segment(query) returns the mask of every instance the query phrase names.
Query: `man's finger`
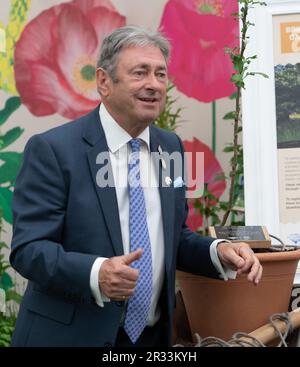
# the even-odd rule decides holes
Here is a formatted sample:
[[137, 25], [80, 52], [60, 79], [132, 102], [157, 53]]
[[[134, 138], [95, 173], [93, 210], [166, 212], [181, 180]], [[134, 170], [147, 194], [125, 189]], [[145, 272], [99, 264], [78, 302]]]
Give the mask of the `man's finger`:
[[126, 265], [130, 265], [133, 262], [137, 260], [142, 256], [143, 251], [141, 248], [137, 250], [130, 253], [126, 255], [122, 256], [122, 259]]
[[131, 282], [136, 282], [138, 278], [139, 274], [139, 270], [138, 269], [134, 269], [127, 265], [124, 265], [119, 273], [119, 275], [121, 278], [123, 280]]
[[254, 284], [258, 284], [259, 281], [261, 277], [262, 273], [262, 267], [259, 262], [255, 262], [252, 266], [250, 273], [248, 275], [248, 280], [254, 283]]
[[232, 266], [236, 267], [236, 269], [238, 269], [242, 268], [245, 264], [245, 260], [234, 251], [235, 250], [231, 248], [230, 247], [226, 253], [226, 262]]
[[122, 283], [122, 287], [125, 289], [134, 289], [136, 286], [137, 282], [138, 281], [134, 280], [123, 279]]
[[256, 285], [257, 284], [260, 282], [260, 281], [262, 277], [263, 269], [264, 268], [260, 265], [259, 271], [254, 281]]
[[110, 299], [116, 301], [124, 301], [130, 298], [134, 293], [134, 290], [136, 289], [129, 289], [123, 288], [125, 289], [119, 289], [110, 293]]
[[245, 261], [243, 266], [239, 269], [240, 271], [240, 273], [245, 273], [249, 271], [251, 268], [251, 272], [256, 269], [258, 269], [259, 262], [254, 255], [253, 251], [250, 248], [246, 247], [240, 247], [239, 250], [239, 254], [244, 260]]

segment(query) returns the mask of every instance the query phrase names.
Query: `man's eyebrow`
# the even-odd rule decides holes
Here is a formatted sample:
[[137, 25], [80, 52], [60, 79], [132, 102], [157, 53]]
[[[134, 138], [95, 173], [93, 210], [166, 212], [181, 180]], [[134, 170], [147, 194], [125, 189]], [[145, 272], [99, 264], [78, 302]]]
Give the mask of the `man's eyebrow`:
[[[132, 67], [130, 70], [131, 71], [138, 68], [147, 69], [151, 68], [151, 66], [150, 65], [145, 63], [140, 63], [142, 64], [138, 64]], [[167, 67], [163, 65], [160, 65], [155, 68], [157, 70], [162, 70], [166, 71], [167, 69]]]
[[167, 71], [167, 67], [163, 65], [159, 66], [158, 65], [157, 70], [160, 70]]

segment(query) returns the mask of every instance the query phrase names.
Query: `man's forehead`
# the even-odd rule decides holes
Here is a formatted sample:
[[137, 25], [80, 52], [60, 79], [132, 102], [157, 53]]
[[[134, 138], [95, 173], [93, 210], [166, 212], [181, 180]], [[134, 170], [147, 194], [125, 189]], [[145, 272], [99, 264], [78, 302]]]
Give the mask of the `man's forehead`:
[[146, 67], [151, 65], [157, 68], [166, 69], [167, 65], [165, 58], [162, 52], [158, 47], [152, 46], [130, 46], [125, 48], [120, 52], [119, 57], [119, 61], [120, 61], [133, 67], [133, 65]]

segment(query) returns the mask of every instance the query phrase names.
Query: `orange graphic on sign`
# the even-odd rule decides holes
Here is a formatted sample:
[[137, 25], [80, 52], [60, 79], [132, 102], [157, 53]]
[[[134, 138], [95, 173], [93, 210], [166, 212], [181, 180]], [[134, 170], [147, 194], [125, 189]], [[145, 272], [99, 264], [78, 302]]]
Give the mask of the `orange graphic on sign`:
[[286, 23], [280, 23], [281, 43], [281, 53], [295, 53], [300, 52], [300, 22], [290, 22]]

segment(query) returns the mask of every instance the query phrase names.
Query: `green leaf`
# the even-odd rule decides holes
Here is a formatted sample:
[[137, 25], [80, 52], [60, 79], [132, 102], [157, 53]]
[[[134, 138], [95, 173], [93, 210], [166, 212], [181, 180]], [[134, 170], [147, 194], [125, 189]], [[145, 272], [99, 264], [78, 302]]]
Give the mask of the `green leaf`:
[[270, 77], [266, 74], [261, 72], [255, 72], [256, 75], [259, 75], [265, 77], [263, 78], [268, 78]]
[[6, 102], [4, 109], [3, 108], [0, 112], [0, 126], [6, 121], [15, 110], [19, 108], [21, 104], [21, 100], [20, 97], [10, 97]]
[[8, 290], [6, 293], [6, 301], [10, 301], [12, 300], [18, 303], [19, 304], [21, 303], [22, 297], [22, 296], [15, 291], [13, 290]]
[[11, 338], [10, 335], [4, 334], [2, 334], [0, 338], [0, 346], [8, 347], [10, 343]]
[[223, 172], [223, 174], [220, 174], [216, 175], [214, 179], [216, 182], [226, 180], [226, 176]]
[[231, 95], [230, 94], [229, 99], [232, 100], [236, 99], [237, 95], [237, 91], [236, 91]]
[[11, 152], [0, 152], [0, 160], [2, 160], [5, 162], [11, 162], [16, 164], [20, 166], [23, 157], [23, 153]]
[[243, 72], [244, 62], [243, 58], [238, 54], [234, 54], [230, 56], [232, 57], [231, 58], [233, 63], [234, 68], [238, 73], [242, 73]]
[[11, 288], [13, 287], [13, 282], [9, 274], [5, 272], [2, 275], [1, 279], [0, 277], [0, 287], [4, 289], [6, 291]]
[[0, 187], [0, 208], [2, 208], [4, 213], [4, 218], [8, 223], [12, 224], [12, 213], [11, 208], [12, 202], [13, 192], [7, 188]]
[[7, 163], [0, 166], [0, 184], [6, 183], [7, 182], [11, 182], [11, 183], [15, 181], [17, 173], [16, 167], [14, 165]]
[[2, 257], [1, 261], [3, 262], [0, 264], [0, 268], [3, 273], [6, 269], [9, 269], [11, 267], [9, 263], [5, 261], [2, 261], [3, 259]]
[[3, 183], [9, 182], [14, 183], [14, 182], [19, 171], [22, 159], [23, 154], [21, 153], [9, 152], [0, 152], [0, 160], [3, 160], [5, 163], [1, 166], [0, 167], [0, 184]]
[[240, 74], [234, 74], [233, 76], [232, 74], [231, 81], [235, 83], [242, 81], [242, 75]]
[[5, 148], [9, 145], [13, 143], [15, 141], [21, 136], [24, 131], [24, 129], [22, 129], [19, 127], [15, 127], [7, 132], [5, 135], [1, 136], [0, 137], [0, 149], [4, 149]]
[[254, 56], [250, 56], [246, 58], [248, 62], [249, 64], [251, 59], [252, 60], [257, 59], [257, 55], [252, 55]]
[[225, 202], [220, 202], [220, 208], [225, 211], [228, 209], [229, 205], [229, 203]]
[[224, 148], [223, 151], [224, 152], [233, 152], [234, 149], [233, 146], [228, 146]]
[[223, 118], [225, 120], [234, 120], [236, 117], [236, 112], [234, 111], [230, 111], [232, 112], [228, 112]]
[[7, 244], [3, 242], [0, 242], [0, 252], [2, 248], [8, 248]]

